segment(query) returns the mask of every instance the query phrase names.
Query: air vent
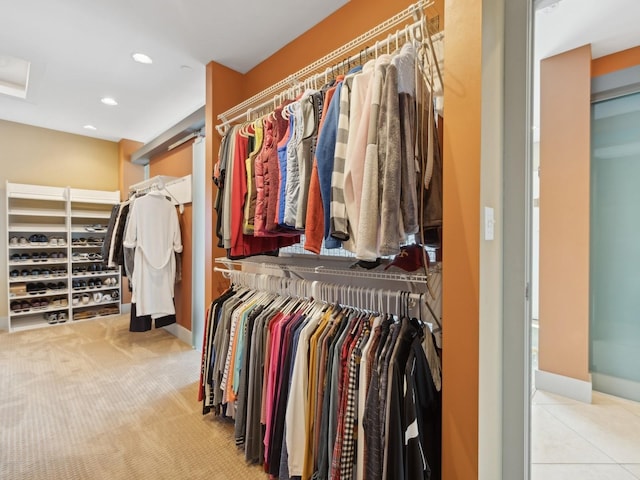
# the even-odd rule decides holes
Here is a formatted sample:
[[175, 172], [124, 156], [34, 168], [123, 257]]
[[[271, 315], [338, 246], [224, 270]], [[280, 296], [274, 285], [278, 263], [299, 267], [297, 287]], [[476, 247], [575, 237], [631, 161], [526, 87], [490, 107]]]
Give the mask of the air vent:
[[30, 68], [30, 62], [26, 60], [6, 55], [0, 54], [0, 94], [8, 95], [20, 98], [26, 98]]

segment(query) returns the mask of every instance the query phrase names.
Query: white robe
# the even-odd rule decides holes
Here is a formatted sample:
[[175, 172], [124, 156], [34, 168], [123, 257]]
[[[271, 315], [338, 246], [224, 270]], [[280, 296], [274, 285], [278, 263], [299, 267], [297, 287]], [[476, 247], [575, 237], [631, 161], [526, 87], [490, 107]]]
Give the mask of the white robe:
[[123, 247], [135, 249], [134, 268], [132, 275], [133, 290], [132, 295], [132, 302], [136, 304], [137, 316], [150, 315], [159, 316], [175, 314], [175, 307], [173, 302], [176, 264], [174, 252], [178, 253], [182, 251], [181, 234], [177, 213], [172, 203], [163, 196], [161, 192], [152, 192], [135, 200], [131, 208], [123, 242]]

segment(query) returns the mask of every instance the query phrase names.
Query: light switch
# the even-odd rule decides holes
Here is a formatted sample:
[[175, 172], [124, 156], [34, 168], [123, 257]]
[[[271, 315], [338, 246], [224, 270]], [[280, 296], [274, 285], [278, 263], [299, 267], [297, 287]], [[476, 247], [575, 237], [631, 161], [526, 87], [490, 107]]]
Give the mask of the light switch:
[[494, 240], [494, 226], [495, 222], [494, 215], [494, 209], [491, 207], [484, 207], [484, 214], [485, 232], [484, 236], [485, 240]]

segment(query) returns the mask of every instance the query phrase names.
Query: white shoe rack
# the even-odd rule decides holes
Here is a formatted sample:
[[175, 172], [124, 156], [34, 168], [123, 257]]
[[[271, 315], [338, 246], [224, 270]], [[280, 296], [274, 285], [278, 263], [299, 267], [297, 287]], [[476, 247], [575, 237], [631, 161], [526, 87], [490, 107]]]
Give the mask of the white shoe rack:
[[120, 192], [103, 191], [21, 184], [6, 182], [7, 238], [7, 283], [9, 332], [64, 324], [121, 314], [121, 276], [119, 268], [108, 269], [100, 255], [112, 207], [120, 202]]

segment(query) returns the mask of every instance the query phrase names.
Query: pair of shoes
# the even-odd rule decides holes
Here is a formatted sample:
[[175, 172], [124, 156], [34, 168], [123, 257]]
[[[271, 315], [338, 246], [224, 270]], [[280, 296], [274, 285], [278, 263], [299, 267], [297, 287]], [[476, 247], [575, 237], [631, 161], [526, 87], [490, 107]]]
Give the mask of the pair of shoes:
[[47, 321], [48, 325], [49, 324], [63, 323], [67, 321], [67, 316], [66, 312], [47, 312], [44, 316], [44, 317]]
[[90, 310], [83, 310], [85, 311], [75, 312], [74, 311], [73, 318], [74, 321], [78, 320], [82, 320], [91, 318], [95, 316], [97, 312]]
[[32, 261], [37, 262], [42, 261], [46, 261], [49, 257], [49, 255], [45, 252], [42, 252], [38, 253], [33, 253], [31, 256]]
[[102, 283], [106, 286], [116, 286], [118, 285], [118, 281], [116, 278], [110, 277], [105, 279], [104, 279]]
[[66, 241], [64, 238], [60, 237], [51, 237], [49, 240], [48, 244], [51, 246], [66, 246]]
[[41, 309], [48, 308], [49, 306], [49, 301], [46, 299], [35, 299], [30, 301], [31, 308], [36, 309]]
[[45, 245], [49, 243], [49, 239], [46, 235], [38, 234], [34, 234], [29, 237], [29, 243], [32, 244], [41, 244], [39, 245], [45, 244]]
[[39, 282], [37, 283], [27, 283], [26, 288], [27, 292], [30, 294], [39, 294], [46, 293], [47, 288], [46, 287], [44, 283]]
[[54, 297], [51, 302], [51, 306], [56, 307], [67, 307], [68, 305], [68, 300], [66, 296], [62, 296], [60, 297]]
[[67, 258], [66, 253], [62, 252], [52, 252], [49, 256], [50, 259], [57, 259], [64, 260]]
[[13, 313], [27, 312], [31, 310], [32, 306], [32, 304], [26, 301], [15, 301], [10, 303], [10, 308]]
[[[12, 262], [23, 262], [28, 261], [32, 259], [32, 255], [24, 253], [22, 254], [15, 254], [11, 255], [10, 260]], [[39, 259], [40, 254], [34, 254], [35, 258]]]
[[102, 232], [106, 231], [107, 227], [99, 224], [95, 224], [97, 225], [90, 225], [85, 227], [85, 230], [88, 232], [94, 233], [95, 232]]
[[67, 275], [67, 271], [66, 268], [60, 268], [52, 267], [51, 269], [50, 267], [51, 275], [56, 276], [65, 276]]

